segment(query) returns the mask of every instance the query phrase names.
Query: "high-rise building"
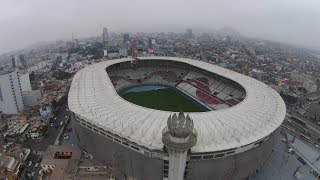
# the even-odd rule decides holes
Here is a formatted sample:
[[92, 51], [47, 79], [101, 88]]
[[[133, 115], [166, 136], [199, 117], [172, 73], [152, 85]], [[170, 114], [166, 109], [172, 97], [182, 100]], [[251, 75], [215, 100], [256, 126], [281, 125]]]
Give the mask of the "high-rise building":
[[194, 33], [193, 35], [192, 29], [186, 29], [186, 35], [185, 33], [186, 38], [190, 39], [194, 38]]
[[148, 47], [149, 49], [153, 49], [152, 42], [152, 38], [150, 37], [148, 37]]
[[78, 39], [74, 39], [73, 42], [74, 44], [74, 48], [79, 48], [79, 40]]
[[231, 36], [226, 36], [226, 43], [230, 45], [232, 41]]
[[20, 79], [20, 75], [18, 71], [13, 71], [9, 72], [0, 72], [0, 111], [1, 111], [5, 114], [16, 114], [20, 112], [24, 109], [24, 105], [22, 95], [22, 91]]
[[108, 35], [108, 29], [107, 28], [103, 28], [103, 32], [102, 37], [103, 42], [108, 42], [108, 37], [109, 33]]
[[20, 54], [19, 57], [20, 62], [22, 66], [26, 67], [27, 66], [27, 62], [25, 56], [22, 54]]
[[123, 34], [123, 43], [131, 42], [130, 41], [130, 37], [128, 33], [124, 33], [126, 34]]
[[14, 56], [11, 56], [11, 58], [12, 68], [15, 69], [16, 67], [16, 61]]

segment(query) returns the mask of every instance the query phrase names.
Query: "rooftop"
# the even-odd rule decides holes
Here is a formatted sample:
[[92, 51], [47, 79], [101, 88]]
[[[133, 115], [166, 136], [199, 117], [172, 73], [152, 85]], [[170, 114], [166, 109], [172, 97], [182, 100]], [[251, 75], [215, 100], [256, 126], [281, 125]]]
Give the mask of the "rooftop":
[[[280, 126], [284, 119], [286, 110], [285, 105], [281, 97], [271, 88], [263, 83], [244, 75], [203, 62], [184, 58], [162, 57], [147, 57], [140, 60], [157, 59], [183, 62], [220, 75], [237, 82], [246, 90], [247, 94], [245, 99], [240, 103], [230, 108], [214, 111], [188, 113], [194, 122], [194, 127], [198, 132], [198, 139], [197, 144], [190, 150], [194, 152], [209, 152], [235, 148], [247, 145], [266, 137], [276, 130]], [[103, 129], [111, 132], [138, 144], [156, 150], [162, 150], [163, 144], [161, 139], [162, 135], [162, 131], [166, 125], [167, 119], [172, 112], [157, 110], [143, 107], [130, 103], [119, 96], [114, 88], [110, 79], [105, 69], [109, 66], [120, 62], [131, 61], [128, 57], [123, 59], [113, 60], [99, 63], [89, 66], [81, 70], [75, 75], [70, 89], [68, 101], [69, 108], [81, 118]]]

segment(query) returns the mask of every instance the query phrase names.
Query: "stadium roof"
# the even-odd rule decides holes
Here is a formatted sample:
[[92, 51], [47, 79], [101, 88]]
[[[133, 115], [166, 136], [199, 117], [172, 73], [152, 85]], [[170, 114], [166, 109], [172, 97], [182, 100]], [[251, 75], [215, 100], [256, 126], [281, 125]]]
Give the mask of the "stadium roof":
[[[224, 150], [244, 146], [259, 140], [269, 135], [277, 129], [283, 121], [286, 113], [285, 105], [281, 97], [270, 87], [254, 79], [238, 73], [203, 62], [184, 58], [162, 57], [147, 57], [142, 59], [158, 59], [179, 61], [193, 65], [220, 75], [235, 81], [242, 85], [246, 91], [246, 98], [241, 102], [233, 107], [214, 111], [188, 113], [194, 122], [194, 126], [198, 133], [197, 144], [190, 150], [193, 152], [208, 152]], [[106, 67], [119, 62], [130, 61], [131, 59], [126, 58], [124, 59], [112, 60], [99, 63], [89, 66], [81, 70], [75, 75], [70, 89], [68, 101], [70, 110], [77, 114], [80, 117], [89, 122], [138, 144], [149, 148], [152, 150], [162, 150], [163, 145], [161, 138], [163, 129], [167, 124], [167, 119], [172, 112], [157, 110], [143, 107], [129, 102], [123, 99], [118, 95], [111, 82], [106, 71]]]

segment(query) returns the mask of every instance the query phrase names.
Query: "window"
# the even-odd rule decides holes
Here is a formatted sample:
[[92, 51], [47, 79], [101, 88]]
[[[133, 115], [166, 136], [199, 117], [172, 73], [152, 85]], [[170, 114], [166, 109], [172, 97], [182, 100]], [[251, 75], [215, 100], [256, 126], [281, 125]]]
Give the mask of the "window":
[[225, 156], [226, 155], [222, 153], [221, 154], [217, 154], [216, 153], [215, 158], [221, 158]]
[[113, 137], [109, 135], [107, 135], [108, 138], [113, 139]]
[[0, 87], [0, 101], [3, 101], [2, 91], [1, 90], [1, 85]]
[[139, 148], [131, 145], [132, 148], [136, 150], [141, 150]]
[[213, 157], [213, 155], [207, 155], [202, 157], [204, 158], [202, 159], [212, 159]]
[[190, 156], [190, 159], [193, 160], [197, 160], [202, 159], [202, 156]]

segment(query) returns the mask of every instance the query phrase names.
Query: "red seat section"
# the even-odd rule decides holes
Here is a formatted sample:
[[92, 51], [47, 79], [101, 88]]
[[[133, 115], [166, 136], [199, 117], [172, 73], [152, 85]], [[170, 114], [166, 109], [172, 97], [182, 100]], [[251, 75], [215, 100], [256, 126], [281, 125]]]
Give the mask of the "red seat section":
[[196, 95], [199, 99], [202, 102], [206, 104], [215, 105], [221, 104], [221, 102], [217, 99], [210, 95], [200, 89], [197, 89], [196, 94]]

